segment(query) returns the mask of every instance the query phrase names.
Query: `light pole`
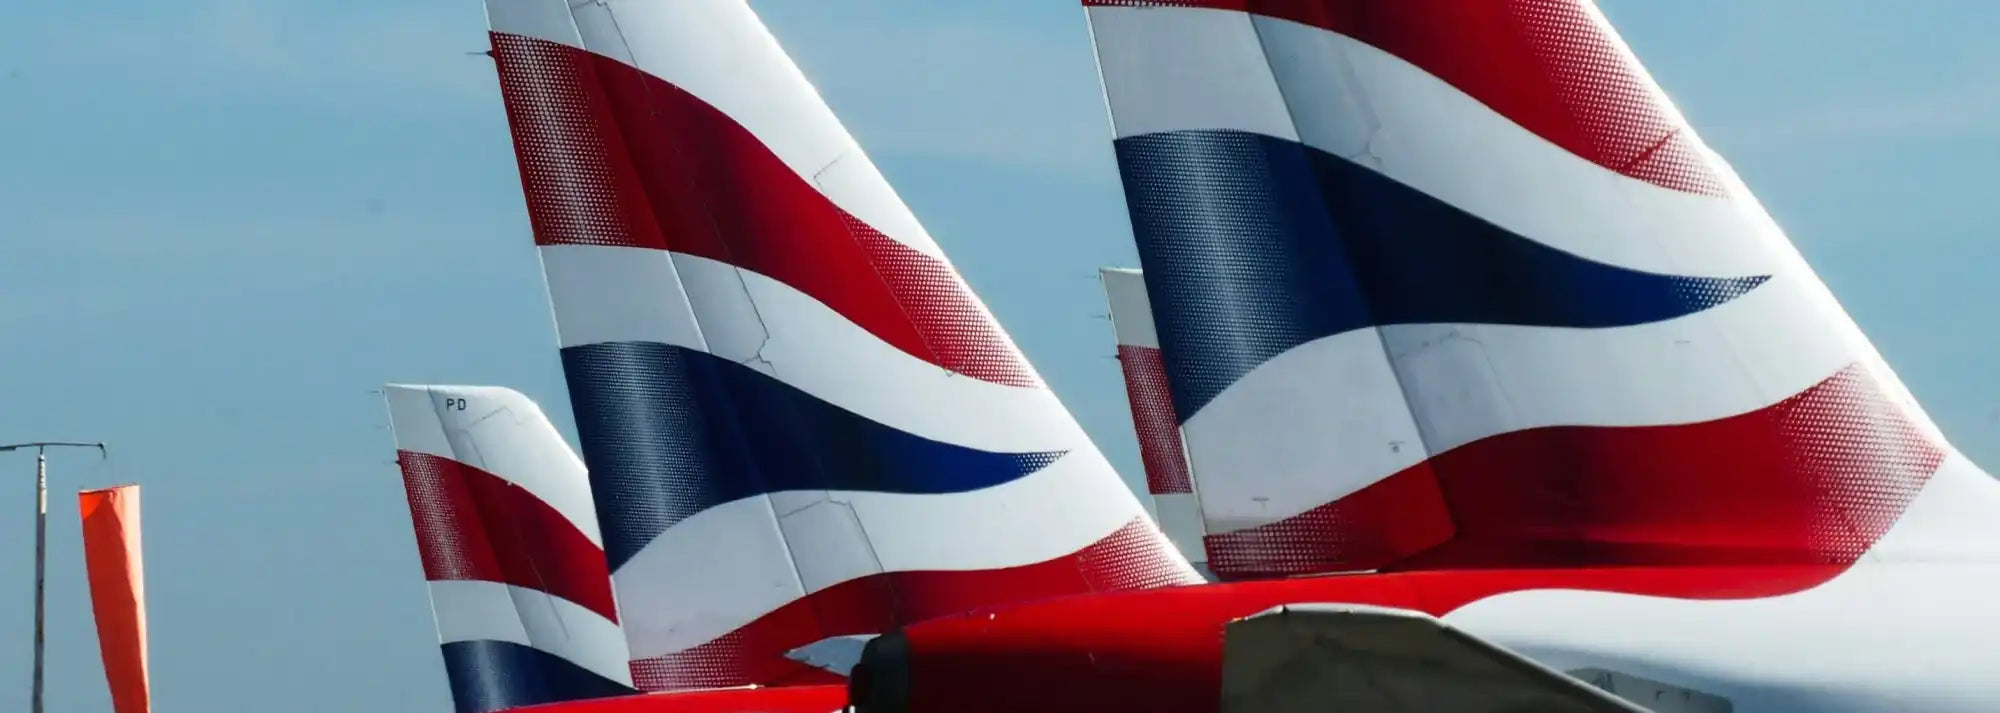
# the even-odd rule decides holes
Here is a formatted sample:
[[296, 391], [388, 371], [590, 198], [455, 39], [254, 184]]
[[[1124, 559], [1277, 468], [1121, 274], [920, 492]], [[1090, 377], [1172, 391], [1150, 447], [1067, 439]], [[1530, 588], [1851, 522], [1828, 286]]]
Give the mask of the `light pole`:
[[99, 449], [101, 457], [108, 457], [104, 443], [58, 442], [31, 442], [0, 446], [0, 452], [9, 452], [27, 448], [36, 448], [37, 456], [36, 507], [35, 597], [33, 674], [31, 698], [31, 713], [43, 713], [44, 669], [44, 649], [46, 533], [47, 501], [46, 450], [52, 447], [82, 447]]

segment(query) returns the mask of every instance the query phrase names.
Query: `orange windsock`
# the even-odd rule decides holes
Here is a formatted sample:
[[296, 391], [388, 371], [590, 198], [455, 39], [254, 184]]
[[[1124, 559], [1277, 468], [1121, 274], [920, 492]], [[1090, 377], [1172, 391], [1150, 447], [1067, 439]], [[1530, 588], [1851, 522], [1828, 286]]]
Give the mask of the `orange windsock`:
[[104, 668], [116, 713], [150, 713], [150, 703], [139, 490], [136, 484], [81, 492], [79, 496], [89, 585]]

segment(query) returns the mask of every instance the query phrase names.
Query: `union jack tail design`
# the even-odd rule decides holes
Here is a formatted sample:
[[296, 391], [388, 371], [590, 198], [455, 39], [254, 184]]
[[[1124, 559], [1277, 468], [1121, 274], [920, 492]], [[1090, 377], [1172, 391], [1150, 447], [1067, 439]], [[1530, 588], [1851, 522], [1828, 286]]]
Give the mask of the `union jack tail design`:
[[404, 483], [455, 706], [458, 713], [486, 713], [516, 707], [633, 693], [627, 654], [584, 467], [535, 403], [518, 392], [498, 387], [388, 385], [385, 389]]
[[1212, 570], [1232, 580], [1344, 570], [1647, 564], [1851, 563], [1864, 554], [1907, 556], [1881, 544], [1891, 527], [1938, 535], [1899, 539], [1908, 547], [1936, 547], [1988, 529], [1953, 501], [1993, 502], [1992, 481], [1953, 450], [1727, 164], [1699, 139], [1589, 0], [1086, 0], [1166, 379], [1186, 445]]
[[615, 586], [638, 688], [656, 690], [839, 681], [838, 674], [786, 656], [808, 645], [986, 605], [1059, 595], [1199, 581], [791, 61], [743, 0], [571, 3], [564, 0], [487, 0], [492, 42], [531, 220], [553, 303], [567, 379]]

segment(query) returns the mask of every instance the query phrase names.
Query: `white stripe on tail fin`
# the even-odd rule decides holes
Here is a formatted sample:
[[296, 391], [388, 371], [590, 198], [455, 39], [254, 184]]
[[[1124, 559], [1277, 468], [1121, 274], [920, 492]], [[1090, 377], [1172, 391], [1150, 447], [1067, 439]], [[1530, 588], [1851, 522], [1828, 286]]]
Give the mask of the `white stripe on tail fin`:
[[[1994, 529], [1951, 504], [1995, 501], [1991, 481], [1956, 454], [1727, 165], [1709, 152], [1588, 0], [1086, 0], [1128, 199], [1167, 371], [1206, 518], [1211, 568], [1230, 579], [1373, 568], [1853, 562], [1862, 556], [1992, 546]], [[1927, 536], [1886, 539], [1893, 529]]]
[[785, 654], [830, 637], [872, 633], [922, 618], [1023, 599], [1198, 581], [1068, 412], [1050, 392], [747, 5], [740, 0], [569, 3], [564, 0], [487, 0], [494, 50], [529, 209], [555, 311], [572, 401], [619, 598], [635, 604], [622, 612], [638, 687], [649, 690], [809, 682], [838, 677]]
[[585, 468], [537, 406], [523, 394], [496, 386], [385, 386], [401, 470], [457, 712], [484, 713], [522, 706], [632, 693], [627, 648], [620, 627]]
[[1107, 297], [1121, 367], [1149, 492], [1155, 500], [1156, 519], [1171, 541], [1199, 570], [1207, 567], [1202, 542], [1204, 525], [1182, 439], [1179, 421], [1169, 392], [1142, 272], [1127, 268], [1101, 268], [1100, 275]]

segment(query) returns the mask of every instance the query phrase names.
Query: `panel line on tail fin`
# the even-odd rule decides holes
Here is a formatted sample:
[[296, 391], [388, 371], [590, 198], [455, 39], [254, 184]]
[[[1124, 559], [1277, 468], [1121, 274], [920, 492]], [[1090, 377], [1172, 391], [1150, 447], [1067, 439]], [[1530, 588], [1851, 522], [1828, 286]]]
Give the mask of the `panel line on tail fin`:
[[427, 579], [431, 581], [481, 581], [515, 585], [561, 597], [615, 623], [617, 617], [608, 572], [602, 562], [603, 550], [584, 535], [575, 524], [520, 487], [471, 466], [441, 457], [403, 451], [398, 454]]
[[[659, 689], [802, 682], [827, 673], [785, 658], [785, 653], [828, 636], [876, 631], [926, 612], [950, 612], [1012, 596], [1036, 597], [1199, 581], [1149, 522], [1143, 510], [744, 2], [693, 0], [669, 3], [596, 3], [568, 8], [580, 42], [563, 42], [567, 28], [549, 21], [553, 42], [492, 27], [505, 104], [565, 353], [565, 367], [620, 601], [650, 603], [621, 612], [639, 687]], [[815, 537], [813, 563], [798, 545], [836, 525], [828, 512], [794, 506], [825, 495], [849, 504], [866, 548]], [[594, 269], [663, 255], [670, 269]], [[647, 392], [675, 379], [708, 396]], [[878, 359], [880, 346], [925, 363]], [[934, 426], [918, 418], [939, 408], [952, 412]], [[1067, 576], [1035, 576], [1044, 561]]]
[[413, 526], [456, 711], [460, 713], [491, 713], [510, 708], [632, 693], [629, 655], [605, 558], [583, 466], [539, 408], [523, 394], [498, 387], [390, 385], [384, 387]]
[[[672, 251], [715, 260], [770, 277], [816, 298], [890, 344], [956, 372], [1006, 385], [1034, 386], [1040, 382], [945, 261], [889, 237], [842, 209], [792, 170], [755, 135], [698, 98], [639, 69], [603, 56], [496, 34], [495, 49], [506, 84], [530, 204], [537, 207], [537, 245], [583, 244]], [[551, 152], [543, 135], [618, 136], [617, 143], [581, 157]], [[570, 198], [574, 178], [587, 179], [596, 202], [582, 205]], [[590, 68], [552, 74], [543, 67], [567, 64]], [[567, 142], [603, 146], [606, 139], [575, 138]], [[569, 96], [576, 83], [593, 88], [580, 97]], [[596, 225], [621, 226], [612, 232], [577, 229]], [[577, 160], [598, 163], [575, 176]], [[733, 180], [704, 182], [703, 177], [723, 175]]]
[[1205, 0], [1136, 3], [1130, 0], [1084, 0], [1083, 6], [1114, 8], [1174, 8], [1181, 12], [1228, 12], [1295, 23], [1351, 38], [1396, 57], [1453, 86], [1532, 133], [1598, 165], [1669, 189], [1704, 195], [1723, 195], [1723, 188], [1685, 122], [1588, 1], [1569, 0], [1543, 2], [1420, 0], [1386, 3], [1375, 0]]
[[[1188, 131], [1123, 139], [1117, 145], [1142, 260], [1151, 264], [1161, 339], [1183, 422], [1252, 368], [1308, 341], [1375, 326], [1432, 323], [1468, 323], [1591, 329], [1626, 327], [1682, 318], [1733, 300], [1767, 282], [1769, 275], [1708, 277], [1651, 273], [1593, 261], [1520, 236], [1340, 158], [1294, 143], [1235, 132]], [[1227, 294], [1242, 313], [1224, 313], [1214, 305], [1218, 294]]]
[[[1173, 551], [1151, 522], [1140, 516], [1108, 536], [1075, 553], [1020, 566], [957, 570], [889, 568], [882, 574], [846, 580], [787, 602], [747, 623], [698, 644], [655, 655], [635, 646], [634, 677], [642, 690], [675, 690], [722, 687], [742, 678], [766, 681], [768, 685], [831, 682], [824, 670], [789, 658], [788, 652], [828, 637], [880, 633], [896, 626], [967, 611], [1072, 594], [1154, 588], [1198, 583], [1200, 579], [1182, 561], [1160, 559], [1157, 553]], [[781, 646], [777, 656], [763, 654]]]
[[[1879, 541], [1935, 476], [1949, 447], [1734, 174], [1689, 128], [1589, 0], [1188, 0], [1085, 0], [1138, 245], [1215, 564], [1239, 577], [1308, 574], [1331, 568], [1851, 563]], [[1377, 424], [1408, 421], [1407, 433], [1355, 430], [1347, 419]]]
[[429, 587], [440, 643], [471, 642], [504, 642], [536, 649], [595, 675], [613, 681], [629, 681], [629, 660], [620, 624], [540, 589], [479, 580], [433, 580]]
[[[754, 370], [698, 352], [661, 344], [595, 344], [562, 350], [572, 398], [593, 436], [584, 440], [584, 457], [599, 468], [624, 474], [616, 483], [602, 483], [594, 491], [611, 534], [607, 551], [614, 569], [621, 568], [642, 547], [692, 515], [740, 498], [801, 490], [852, 491], [910, 494], [966, 493], [1006, 484], [1046, 469], [1066, 455], [1064, 451], [999, 453], [967, 448], [895, 430], [814, 398]], [[611, 507], [616, 503], [654, 503], [643, 510]]]

